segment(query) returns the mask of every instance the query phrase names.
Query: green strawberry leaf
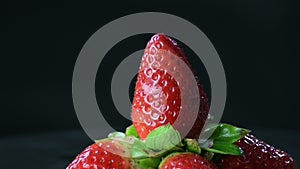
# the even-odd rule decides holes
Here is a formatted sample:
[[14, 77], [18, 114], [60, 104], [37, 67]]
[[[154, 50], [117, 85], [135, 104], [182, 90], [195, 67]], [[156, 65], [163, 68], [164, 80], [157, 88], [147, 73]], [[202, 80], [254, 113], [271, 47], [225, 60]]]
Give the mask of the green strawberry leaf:
[[131, 154], [132, 158], [145, 158], [150, 157], [149, 153], [147, 152], [151, 151], [146, 147], [145, 142], [142, 141], [138, 139], [136, 140], [135, 140], [132, 146], [132, 149]]
[[140, 159], [135, 161], [135, 164], [141, 169], [151, 169], [158, 168], [159, 165], [161, 161], [161, 158], [143, 158], [145, 159]]
[[136, 158], [145, 158], [149, 157], [149, 154], [146, 152], [142, 150], [144, 149], [135, 149], [133, 148], [131, 152], [131, 157], [135, 159]]
[[250, 133], [250, 130], [233, 126], [234, 125], [220, 123], [215, 129], [214, 132], [210, 138], [210, 139], [215, 140], [221, 141], [228, 142], [232, 143], [235, 142], [246, 135]]
[[192, 152], [197, 154], [201, 154], [201, 149], [199, 143], [198, 144], [197, 140], [193, 139], [184, 139], [183, 141], [186, 148], [189, 152]]
[[235, 155], [242, 155], [243, 153], [242, 149], [238, 146], [234, 144], [230, 144], [226, 142], [219, 141], [215, 141], [213, 146], [212, 148], [220, 150], [228, 154]]
[[134, 126], [132, 125], [130, 125], [130, 126], [126, 128], [126, 132], [125, 132], [127, 136], [133, 136], [137, 138], [139, 138], [139, 137]]
[[218, 143], [217, 141], [217, 144], [213, 144], [215, 145], [211, 148], [201, 148], [203, 149], [210, 152], [222, 154], [238, 155], [242, 155], [243, 153], [242, 149], [236, 145], [234, 144], [229, 144], [225, 142], [221, 143], [221, 142]]
[[204, 140], [201, 140], [200, 147], [206, 151], [221, 154], [242, 155], [243, 153], [242, 149], [236, 145], [234, 143], [249, 133], [250, 133], [250, 130], [233, 126], [234, 125], [220, 123], [220, 124], [211, 126], [205, 130], [206, 132], [211, 130], [215, 130], [211, 136], [208, 140], [202, 141]]
[[207, 151], [210, 152], [221, 154], [227, 154], [227, 153], [220, 150], [219, 150], [212, 148], [202, 148], [202, 149]]
[[214, 140], [209, 139], [205, 141], [201, 143], [200, 142], [200, 147], [203, 148], [211, 148], [213, 145]]
[[184, 150], [180, 148], [175, 146], [175, 147], [168, 151], [166, 150], [153, 150], [147, 147], [143, 141], [139, 140], [135, 140], [135, 142], [133, 144], [131, 152], [131, 157], [134, 159], [138, 159], [152, 157], [161, 157], [169, 153], [170, 152], [175, 152], [182, 151]]
[[172, 148], [181, 142], [181, 137], [178, 131], [173, 128], [170, 124], [166, 124], [168, 125], [161, 126], [155, 129], [149, 133], [145, 140], [145, 143], [147, 147], [153, 150], [168, 150]]
[[179, 132], [174, 129], [170, 124], [166, 124], [168, 125], [161, 126], [155, 129], [151, 132], [148, 135], [145, 140], [141, 140], [137, 138], [135, 138], [135, 139], [132, 146], [132, 153], [131, 151], [132, 158], [140, 158], [157, 157], [161, 157], [171, 152], [179, 152], [184, 151], [183, 146], [184, 146], [181, 142], [181, 138]]

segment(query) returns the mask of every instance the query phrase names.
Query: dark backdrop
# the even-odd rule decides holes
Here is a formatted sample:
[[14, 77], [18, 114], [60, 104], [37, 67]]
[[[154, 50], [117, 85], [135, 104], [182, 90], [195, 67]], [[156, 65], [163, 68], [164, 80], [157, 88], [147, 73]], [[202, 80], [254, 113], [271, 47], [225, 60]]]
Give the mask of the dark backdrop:
[[[226, 73], [228, 89], [227, 103], [223, 117], [223, 121], [251, 128], [284, 129], [288, 130], [299, 131], [300, 127], [298, 123], [299, 105], [299, 37], [299, 7], [296, 2], [291, 1], [255, 0], [237, 1], [212, 1], [200, 3], [194, 3], [185, 1], [177, 2], [149, 1], [145, 3], [138, 1], [121, 2], [115, 1], [93, 3], [83, 2], [67, 2], [53, 3], [49, 1], [34, 1], [6, 2], [1, 11], [1, 67], [2, 71], [1, 86], [1, 100], [0, 137], [6, 137], [12, 135], [70, 129], [81, 129], [72, 104], [72, 95], [71, 90], [73, 69], [77, 56], [87, 39], [102, 26], [111, 21], [125, 15], [138, 12], [155, 11], [170, 13], [181, 17], [191, 22], [200, 28], [209, 38], [221, 57]], [[134, 50], [143, 48], [148, 39], [152, 35], [140, 35], [121, 41], [111, 52], [119, 59]], [[209, 94], [209, 84], [207, 76], [199, 61], [189, 57], [193, 64], [193, 68]], [[100, 77], [108, 78], [110, 77], [98, 75], [97, 82], [97, 99], [107, 96], [101, 93], [106, 84]], [[113, 71], [118, 59], [116, 61], [108, 60], [104, 67]], [[121, 121], [115, 128], [124, 128], [129, 121]], [[107, 104], [106, 109], [113, 109], [112, 105]], [[182, 45], [185, 51], [190, 50]], [[199, 67], [195, 64], [199, 62]], [[116, 115], [111, 115], [112, 119]]]

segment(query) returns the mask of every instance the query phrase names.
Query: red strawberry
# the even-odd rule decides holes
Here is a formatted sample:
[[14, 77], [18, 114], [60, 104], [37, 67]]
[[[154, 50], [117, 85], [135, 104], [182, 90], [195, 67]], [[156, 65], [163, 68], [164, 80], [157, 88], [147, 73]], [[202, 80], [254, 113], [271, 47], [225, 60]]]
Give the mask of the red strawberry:
[[175, 153], [166, 157], [161, 163], [159, 167], [159, 169], [174, 169], [172, 168], [181, 169], [189, 169], [193, 168], [198, 169], [218, 169], [218, 167], [216, 165], [209, 161], [205, 158], [197, 154], [189, 153]]
[[122, 169], [130, 169], [130, 160], [124, 157], [120, 156], [120, 155], [128, 156], [124, 153], [127, 153], [117, 141], [111, 140], [103, 140], [101, 141], [93, 144], [84, 149], [73, 161], [74, 162], [70, 163], [67, 169], [101, 169], [109, 169], [113, 168]]
[[244, 152], [244, 156], [239, 156], [227, 155], [223, 156], [217, 163], [220, 169], [296, 169], [296, 165], [294, 160], [286, 153], [269, 145], [253, 136], [248, 134], [238, 141], [235, 144], [242, 148]]
[[[178, 46], [176, 42], [163, 34], [156, 34], [151, 38], [146, 47], [141, 63], [136, 84], [132, 108], [132, 120], [138, 134], [141, 139], [145, 139], [149, 132], [158, 127], [168, 123], [173, 124], [176, 120], [178, 118], [177, 126], [172, 126], [181, 132], [184, 129], [187, 123], [193, 125], [191, 130], [186, 133], [188, 138], [198, 138], [207, 117], [209, 108], [205, 93], [201, 85], [197, 81], [198, 89], [200, 91], [191, 90], [193, 89], [191, 80], [189, 80], [187, 71], [184, 71], [184, 67], [188, 66], [189, 71], [191, 71], [190, 66], [184, 53]], [[199, 92], [199, 96], [200, 104], [199, 110], [194, 110], [197, 103], [195, 98], [196, 92]], [[178, 119], [180, 111], [182, 113], [180, 116], [184, 118]], [[193, 80], [195, 80], [194, 74], [192, 76]], [[171, 74], [176, 75], [176, 79]]]

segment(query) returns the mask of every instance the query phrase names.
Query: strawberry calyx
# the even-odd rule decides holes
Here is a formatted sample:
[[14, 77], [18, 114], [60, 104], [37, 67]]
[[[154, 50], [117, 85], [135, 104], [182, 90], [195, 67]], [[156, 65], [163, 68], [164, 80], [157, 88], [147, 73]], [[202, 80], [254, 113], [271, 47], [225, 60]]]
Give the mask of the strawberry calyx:
[[[193, 153], [201, 154], [201, 148], [205, 152], [209, 152], [221, 154], [242, 155], [243, 153], [242, 149], [233, 143], [250, 133], [250, 130], [223, 123], [218, 124], [214, 124], [207, 128], [204, 132], [208, 132], [214, 130], [213, 134], [206, 140], [186, 138], [182, 139], [178, 131], [176, 130], [169, 124], [159, 127], [149, 133], [145, 140], [140, 140], [136, 136], [137, 140], [134, 141], [134, 148], [143, 152], [144, 156], [152, 156], [146, 153], [149, 150], [156, 152], [158, 152], [153, 154], [156, 155], [160, 152], [171, 150], [173, 148], [177, 147]], [[135, 129], [134, 126], [131, 126], [126, 129], [127, 136], [134, 136], [130, 133], [135, 133]]]
[[250, 130], [233, 126], [233, 125], [221, 123], [219, 124], [212, 125], [203, 132], [208, 132], [214, 130], [213, 134], [208, 139], [204, 141], [200, 139], [199, 140], [188, 138], [184, 138], [182, 139], [178, 131], [173, 128], [172, 125], [168, 124], [159, 127], [150, 132], [144, 140], [140, 139], [136, 133], [136, 128], [132, 125], [127, 128], [125, 133], [120, 132], [116, 132], [109, 134], [109, 138], [112, 139], [122, 140], [122, 141], [130, 144], [130, 158], [133, 159], [134, 165], [138, 166], [141, 168], [156, 168], [160, 164], [162, 159], [171, 154], [176, 153], [180, 153], [187, 152], [197, 154], [202, 156], [209, 160], [212, 160], [215, 154], [226, 155], [224, 154], [237, 155], [242, 155], [243, 153], [242, 149], [233, 143], [250, 133]]
[[178, 131], [173, 128], [170, 124], [166, 124], [168, 125], [161, 126], [157, 128], [150, 132], [146, 138], [144, 140], [136, 139], [133, 144], [132, 151], [132, 158], [159, 157], [163, 156], [168, 153], [173, 152], [183, 151], [183, 146], [184, 146], [181, 141], [181, 137]]
[[109, 134], [107, 138], [99, 140], [95, 140], [96, 143], [106, 140], [113, 140], [117, 146], [122, 147], [123, 151], [122, 153], [118, 152], [111, 152], [132, 160], [132, 165], [138, 168], [144, 169], [151, 168], [157, 168], [162, 162], [162, 160], [174, 153], [191, 153], [200, 155], [208, 160], [212, 160], [216, 154], [225, 155], [223, 154], [238, 155], [242, 155], [243, 153], [242, 149], [233, 143], [250, 133], [250, 130], [233, 126], [233, 125], [221, 123], [209, 127], [203, 132], [207, 132], [214, 130], [213, 134], [206, 140], [187, 138], [182, 139], [178, 131], [175, 129], [169, 123], [159, 127], [150, 132], [144, 140], [140, 139], [136, 133], [136, 128], [132, 125], [127, 127], [125, 133], [121, 132], [113, 132]]

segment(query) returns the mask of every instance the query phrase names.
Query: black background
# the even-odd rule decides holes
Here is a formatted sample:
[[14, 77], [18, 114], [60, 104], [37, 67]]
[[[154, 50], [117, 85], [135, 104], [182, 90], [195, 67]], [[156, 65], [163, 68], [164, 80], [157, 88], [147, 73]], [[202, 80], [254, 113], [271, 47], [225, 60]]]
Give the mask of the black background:
[[[70, 129], [81, 129], [74, 110], [72, 100], [72, 74], [76, 59], [83, 45], [92, 34], [107, 23], [122, 16], [138, 12], [153, 11], [170, 13], [186, 19], [197, 26], [207, 35], [220, 55], [226, 73], [228, 89], [227, 101], [223, 121], [254, 129], [282, 130], [291, 131], [299, 134], [299, 82], [299, 27], [299, 7], [296, 1], [250, 0], [243, 1], [231, 0], [229, 1], [207, 1], [199, 3], [184, 1], [179, 2], [148, 1], [144, 3], [140, 1], [114, 1], [93, 3], [89, 2], [66, 2], [54, 3], [50, 1], [35, 1], [5, 2], [1, 11], [1, 75], [1, 108], [0, 129], [2, 138], [35, 133], [44, 133], [50, 131], [60, 131]], [[143, 48], [151, 35], [141, 35], [124, 40], [115, 46], [113, 54], [118, 58], [126, 57], [132, 51]], [[188, 56], [199, 79], [209, 93], [209, 85], [208, 78], [199, 61]], [[103, 78], [109, 79], [109, 76], [97, 75], [97, 98], [106, 97], [102, 92], [105, 85]], [[113, 71], [119, 60], [108, 59], [104, 67]], [[124, 121], [114, 128], [122, 129], [129, 123]], [[182, 44], [185, 51], [190, 51]], [[111, 116], [113, 120], [115, 116]]]

